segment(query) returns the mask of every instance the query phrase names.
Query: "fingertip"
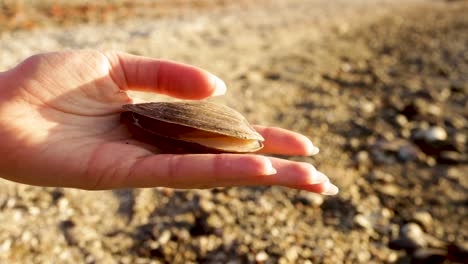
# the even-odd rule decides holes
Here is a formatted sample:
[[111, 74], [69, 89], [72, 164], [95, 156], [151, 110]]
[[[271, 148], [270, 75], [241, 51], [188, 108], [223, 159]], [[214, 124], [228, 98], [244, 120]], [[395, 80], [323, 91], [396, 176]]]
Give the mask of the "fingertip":
[[317, 154], [319, 150], [311, 141], [308, 137], [298, 133], [284, 129], [276, 127], [267, 127], [255, 125], [255, 129], [265, 138], [265, 147], [258, 153], [271, 153], [287, 155], [292, 155], [309, 156]]
[[313, 145], [312, 141], [308, 138], [304, 136], [302, 136], [301, 140], [304, 147], [304, 151], [305, 155], [310, 156], [318, 154], [320, 150], [319, 149], [319, 148]]
[[324, 195], [334, 195], [338, 194], [339, 190], [338, 187], [333, 184], [329, 181], [328, 181], [323, 184], [323, 191], [321, 193]]

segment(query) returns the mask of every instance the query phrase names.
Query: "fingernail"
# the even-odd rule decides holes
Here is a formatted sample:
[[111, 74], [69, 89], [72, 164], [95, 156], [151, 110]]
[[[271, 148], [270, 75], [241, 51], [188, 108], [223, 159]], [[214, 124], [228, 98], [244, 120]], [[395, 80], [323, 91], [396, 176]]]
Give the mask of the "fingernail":
[[312, 146], [311, 151], [310, 149], [309, 155], [314, 155], [318, 154], [320, 150], [319, 149], [318, 147]]
[[339, 191], [338, 187], [334, 185], [329, 181], [328, 181], [324, 183], [324, 188], [326, 190], [321, 193], [324, 195], [336, 195]]
[[265, 167], [265, 171], [266, 171], [265, 175], [273, 175], [277, 173], [277, 171], [273, 166], [271, 162], [268, 158], [264, 158], [266, 159]]
[[313, 155], [315, 155], [319, 153], [319, 148], [313, 145], [314, 144], [310, 141], [308, 141], [306, 149], [306, 154], [310, 156]]
[[320, 184], [325, 182], [329, 182], [329, 178], [325, 175], [322, 173], [318, 171], [315, 171], [315, 172], [312, 177], [313, 177], [310, 183], [311, 184]]
[[220, 96], [225, 94], [227, 90], [226, 84], [221, 79], [214, 75], [211, 76], [211, 77], [214, 81], [215, 85], [215, 88], [212, 94], [212, 96]]

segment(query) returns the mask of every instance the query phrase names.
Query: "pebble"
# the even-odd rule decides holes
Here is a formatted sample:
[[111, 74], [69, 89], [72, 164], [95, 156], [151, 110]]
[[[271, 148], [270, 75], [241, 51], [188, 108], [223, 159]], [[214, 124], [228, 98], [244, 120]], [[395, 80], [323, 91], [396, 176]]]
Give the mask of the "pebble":
[[250, 71], [252, 72], [248, 72], [245, 77], [251, 82], [256, 83], [258, 83], [264, 80], [264, 76], [259, 72], [257, 71]]
[[455, 143], [461, 146], [464, 146], [467, 142], [467, 136], [465, 134], [461, 133], [457, 133], [454, 135], [454, 139]]
[[285, 258], [291, 262], [293, 262], [293, 263], [298, 259], [299, 255], [298, 248], [294, 246], [287, 250], [285, 254]]
[[161, 234], [158, 239], [158, 242], [162, 245], [166, 244], [170, 239], [171, 237], [171, 232], [167, 230], [164, 230]]
[[420, 225], [426, 230], [430, 230], [431, 225], [432, 227], [432, 221], [433, 223], [432, 217], [430, 213], [425, 211], [416, 211], [412, 216], [412, 221]]
[[359, 164], [365, 164], [369, 162], [369, 153], [366, 151], [359, 151], [356, 156], [356, 159]]
[[202, 198], [201, 198], [199, 202], [200, 207], [203, 211], [208, 213], [213, 211], [215, 208], [216, 207], [214, 203], [208, 199]]
[[412, 144], [408, 144], [401, 146], [398, 151], [398, 156], [399, 160], [407, 162], [408, 161], [414, 161], [419, 159], [421, 155], [421, 153], [419, 149], [415, 146]]
[[364, 229], [368, 230], [372, 230], [373, 228], [373, 226], [369, 219], [365, 216], [361, 214], [359, 214], [354, 217], [353, 222], [358, 226]]
[[361, 144], [359, 139], [357, 138], [353, 138], [355, 137], [351, 138], [350, 138], [348, 143], [351, 148], [354, 149], [358, 149], [360, 147], [360, 143]]
[[365, 113], [370, 114], [374, 112], [376, 107], [375, 104], [369, 101], [366, 101], [361, 103], [361, 110]]
[[392, 174], [385, 172], [377, 170], [373, 170], [370, 175], [372, 179], [383, 183], [391, 183], [395, 181], [395, 177]]
[[369, 251], [361, 251], [357, 253], [357, 258], [360, 264], [361, 263], [368, 263], [368, 262], [371, 258], [372, 257]]
[[383, 193], [389, 196], [398, 196], [400, 192], [400, 187], [398, 185], [394, 184], [386, 184], [380, 187], [379, 186], [379, 190]]
[[438, 106], [434, 104], [430, 104], [427, 108], [426, 110], [428, 114], [435, 116], [440, 116], [442, 112], [441, 108]]
[[220, 228], [223, 226], [223, 220], [216, 214], [212, 214], [207, 218], [206, 222], [208, 226], [208, 227], [213, 228], [215, 229]]
[[32, 206], [28, 208], [29, 215], [30, 214], [34, 216], [36, 216], [40, 214], [40, 209], [38, 207]]
[[260, 251], [262, 252], [257, 253], [255, 257], [256, 262], [258, 263], [262, 263], [268, 260], [269, 256], [268, 255], [265, 251]]
[[0, 253], [4, 253], [9, 252], [12, 244], [12, 240], [10, 239], [8, 239], [4, 241], [0, 244]]
[[401, 227], [400, 234], [398, 238], [390, 242], [390, 248], [399, 250], [402, 249], [410, 251], [413, 251], [419, 248], [423, 248], [427, 246], [427, 242], [425, 239], [425, 235], [423, 231], [419, 225], [415, 223], [408, 223]]
[[444, 141], [446, 140], [448, 136], [447, 133], [444, 128], [443, 128], [439, 126], [433, 126], [423, 132], [423, 136], [426, 141], [429, 142], [437, 142]]
[[296, 200], [306, 205], [309, 205], [315, 207], [319, 207], [323, 204], [324, 200], [324, 198], [322, 195], [310, 192], [308, 192], [302, 191], [304, 192], [300, 192], [297, 197]]
[[447, 172], [446, 177], [452, 180], [458, 181], [462, 179], [464, 174], [459, 169], [455, 167], [450, 167]]
[[408, 123], [408, 121], [407, 117], [401, 114], [398, 114], [395, 118], [396, 123], [401, 127], [405, 127]]
[[464, 155], [456, 151], [441, 151], [438, 156], [437, 160], [439, 163], [448, 164], [458, 164], [465, 163], [468, 161], [467, 160], [464, 156]]

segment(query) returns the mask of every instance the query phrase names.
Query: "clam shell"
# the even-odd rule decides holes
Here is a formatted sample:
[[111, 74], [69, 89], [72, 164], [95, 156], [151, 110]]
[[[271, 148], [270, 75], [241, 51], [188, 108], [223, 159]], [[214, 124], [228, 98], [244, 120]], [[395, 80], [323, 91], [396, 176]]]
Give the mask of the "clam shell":
[[263, 147], [263, 137], [258, 133], [254, 129], [240, 113], [226, 106], [200, 101], [191, 102], [166, 102], [135, 104], [124, 105], [123, 108], [128, 111], [121, 113], [121, 121], [128, 127], [131, 134], [136, 138], [156, 146], [165, 152], [210, 153], [229, 152], [240, 153], [257, 151]]

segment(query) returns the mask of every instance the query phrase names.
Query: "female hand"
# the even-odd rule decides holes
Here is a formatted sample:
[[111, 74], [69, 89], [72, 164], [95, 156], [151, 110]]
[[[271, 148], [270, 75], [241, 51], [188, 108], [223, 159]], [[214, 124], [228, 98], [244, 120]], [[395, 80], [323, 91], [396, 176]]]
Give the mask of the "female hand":
[[[222, 81], [208, 72], [191, 66], [115, 52], [101, 52], [88, 50], [51, 53], [35, 55], [9, 71], [0, 74], [0, 177], [18, 182], [32, 185], [70, 187], [92, 190], [137, 187], [206, 188], [229, 186], [278, 185], [332, 195], [339, 191], [325, 175], [319, 172], [310, 164], [252, 154], [190, 154], [186, 155], [156, 154], [146, 145], [132, 139], [125, 127], [119, 123], [119, 115], [122, 110], [121, 105], [133, 102], [125, 91], [133, 90], [159, 93], [183, 99], [201, 99], [214, 95], [224, 94], [226, 87]], [[294, 155], [312, 155], [319, 151], [306, 137], [283, 129], [256, 126], [257, 131], [265, 137], [263, 153]]]

